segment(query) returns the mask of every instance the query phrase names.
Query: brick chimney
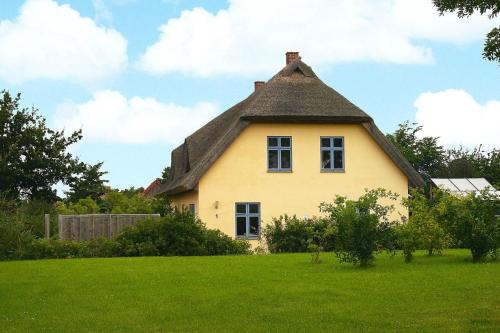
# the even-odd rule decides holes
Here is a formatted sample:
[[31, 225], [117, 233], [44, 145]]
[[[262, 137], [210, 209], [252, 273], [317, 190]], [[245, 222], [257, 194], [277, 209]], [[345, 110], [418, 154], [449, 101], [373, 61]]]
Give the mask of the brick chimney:
[[255, 81], [254, 84], [254, 91], [256, 91], [264, 86], [265, 82], [263, 81]]
[[299, 56], [299, 52], [286, 52], [286, 65], [287, 65], [292, 62], [300, 58]]

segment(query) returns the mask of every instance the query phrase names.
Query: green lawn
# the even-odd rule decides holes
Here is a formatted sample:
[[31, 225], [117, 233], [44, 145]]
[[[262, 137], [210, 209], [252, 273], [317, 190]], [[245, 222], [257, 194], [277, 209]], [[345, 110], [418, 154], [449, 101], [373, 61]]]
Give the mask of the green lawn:
[[444, 256], [428, 257], [419, 252], [412, 264], [404, 264], [401, 255], [391, 259], [384, 255], [377, 257], [375, 268], [361, 269], [338, 263], [332, 254], [322, 254], [322, 264], [311, 264], [307, 254], [211, 257], [165, 257], [53, 260], [0, 262], [0, 332], [91, 332], [242, 331], [260, 332], [265, 331], [411, 331], [415, 332], [458, 331], [500, 331], [500, 263], [472, 264], [467, 251], [449, 249]]

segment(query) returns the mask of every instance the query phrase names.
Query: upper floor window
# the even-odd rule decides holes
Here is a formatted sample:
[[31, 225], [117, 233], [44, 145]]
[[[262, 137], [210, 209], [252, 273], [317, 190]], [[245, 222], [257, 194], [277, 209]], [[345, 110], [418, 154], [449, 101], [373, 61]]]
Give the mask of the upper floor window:
[[321, 171], [344, 171], [344, 137], [320, 137], [321, 153]]
[[271, 136], [267, 138], [268, 154], [268, 171], [292, 171], [292, 137], [283, 137]]
[[260, 203], [236, 203], [236, 236], [239, 237], [255, 238], [259, 236], [260, 232]]

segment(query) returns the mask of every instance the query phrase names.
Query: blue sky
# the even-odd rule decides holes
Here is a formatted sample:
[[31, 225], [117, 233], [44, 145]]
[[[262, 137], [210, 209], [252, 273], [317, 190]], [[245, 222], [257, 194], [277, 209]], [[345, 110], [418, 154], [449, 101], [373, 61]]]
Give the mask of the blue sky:
[[488, 147], [500, 147], [500, 136], [497, 129], [500, 118], [500, 67], [481, 58], [484, 34], [500, 21], [481, 17], [459, 20], [453, 15], [439, 16], [429, 1], [414, 0], [348, 1], [344, 0], [272, 1], [96, 0], [81, 1], [47, 0], [11, 0], [0, 3], [0, 88], [22, 93], [24, 106], [35, 105], [53, 127], [70, 129], [83, 128], [84, 140], [72, 149], [83, 160], [90, 163], [102, 162], [113, 187], [145, 186], [160, 174], [163, 167], [170, 163], [170, 152], [189, 134], [211, 118], [249, 95], [255, 80], [267, 80], [284, 65], [286, 51], [299, 51], [304, 61], [311, 65], [321, 79], [371, 115], [383, 132], [393, 131], [400, 122], [418, 120], [429, 135], [440, 136], [444, 145], [451, 146], [464, 145], [470, 147], [482, 143]]

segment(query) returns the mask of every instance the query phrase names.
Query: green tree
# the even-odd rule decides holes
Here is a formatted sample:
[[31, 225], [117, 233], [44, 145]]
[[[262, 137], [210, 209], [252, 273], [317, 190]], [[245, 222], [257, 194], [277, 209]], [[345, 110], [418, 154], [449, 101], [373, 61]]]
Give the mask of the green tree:
[[169, 166], [168, 166], [163, 169], [162, 174], [160, 180], [163, 183], [167, 182], [169, 179], [171, 171], [171, 167]]
[[437, 177], [452, 178], [457, 178], [484, 177], [496, 188], [500, 188], [500, 149], [495, 148], [490, 151], [484, 151], [481, 146], [471, 150], [462, 147], [448, 150], [445, 163], [446, 167], [435, 171], [434, 175]]
[[65, 192], [67, 200], [71, 202], [75, 202], [81, 199], [89, 197], [96, 201], [98, 201], [102, 195], [106, 192], [107, 188], [104, 184], [108, 181], [101, 178], [108, 172], [99, 170], [102, 167], [103, 161], [94, 165], [84, 165], [82, 168], [81, 173], [70, 178], [68, 182], [70, 189], [69, 191]]
[[[486, 190], [479, 193], [472, 193], [463, 198], [455, 199], [456, 202], [454, 211], [459, 212], [453, 214], [453, 218], [446, 219], [446, 224], [451, 233], [459, 243], [463, 247], [470, 249], [473, 261], [476, 262], [484, 260], [488, 254], [496, 258], [500, 244], [500, 199], [495, 192]], [[444, 206], [449, 210], [451, 205], [445, 202]]]
[[415, 123], [411, 123], [407, 121], [407, 122], [398, 125], [398, 129], [393, 133], [385, 135], [399, 150], [406, 158], [413, 167], [420, 173], [428, 178], [433, 176], [433, 173], [437, 170], [441, 169], [445, 160], [445, 149], [437, 143], [438, 137], [423, 137], [420, 140], [416, 134], [422, 130], [422, 126], [419, 126]]
[[[500, 12], [500, 1], [496, 0], [433, 0], [434, 4], [438, 9], [442, 16], [445, 12], [456, 12], [459, 18], [468, 17], [478, 11], [481, 15], [488, 13], [488, 17], [491, 19], [495, 18]], [[500, 26], [494, 28], [487, 34], [484, 46], [483, 57], [491, 61], [496, 61], [500, 62]]]
[[0, 96], [0, 195], [5, 199], [11, 200], [25, 198], [53, 201], [57, 199], [56, 191], [52, 187], [59, 182], [65, 182], [76, 172], [81, 168], [81, 163], [67, 151], [68, 147], [81, 139], [81, 131], [75, 132], [68, 136], [62, 131], [54, 131], [47, 127], [45, 119], [39, 115], [37, 108], [21, 108], [20, 103], [21, 95], [19, 94], [14, 97], [7, 91], [1, 91]]
[[68, 215], [77, 214], [95, 214], [100, 212], [100, 208], [96, 202], [92, 198], [88, 197], [77, 200], [79, 201], [73, 203], [73, 202], [66, 204], [62, 202], [58, 202], [54, 205], [58, 214], [64, 214]]
[[418, 244], [427, 250], [429, 257], [436, 253], [441, 253], [443, 249], [450, 245], [450, 238], [443, 225], [440, 218], [443, 212], [443, 207], [439, 206], [441, 202], [442, 195], [439, 189], [433, 192], [433, 199], [428, 199], [420, 190], [412, 189], [410, 197], [403, 199], [403, 203], [408, 207], [411, 214], [407, 223], [407, 229], [415, 233], [414, 235], [418, 240]]
[[399, 225], [395, 228], [397, 238], [398, 246], [402, 249], [405, 262], [410, 263], [413, 259], [413, 253], [419, 248], [421, 244], [418, 231], [416, 224], [410, 221], [406, 221], [406, 222]]
[[369, 190], [357, 200], [350, 200], [342, 196], [336, 196], [334, 203], [322, 203], [320, 206], [321, 211], [327, 213], [330, 221], [330, 227], [327, 233], [331, 234], [334, 251], [341, 262], [348, 262], [362, 266], [367, 266], [371, 265], [374, 259], [374, 252], [382, 248], [386, 248], [386, 234], [391, 232], [391, 226], [395, 224], [395, 221], [391, 221], [389, 215], [394, 209], [394, 205], [386, 205], [379, 203], [380, 199], [395, 201], [398, 195], [383, 189]]

